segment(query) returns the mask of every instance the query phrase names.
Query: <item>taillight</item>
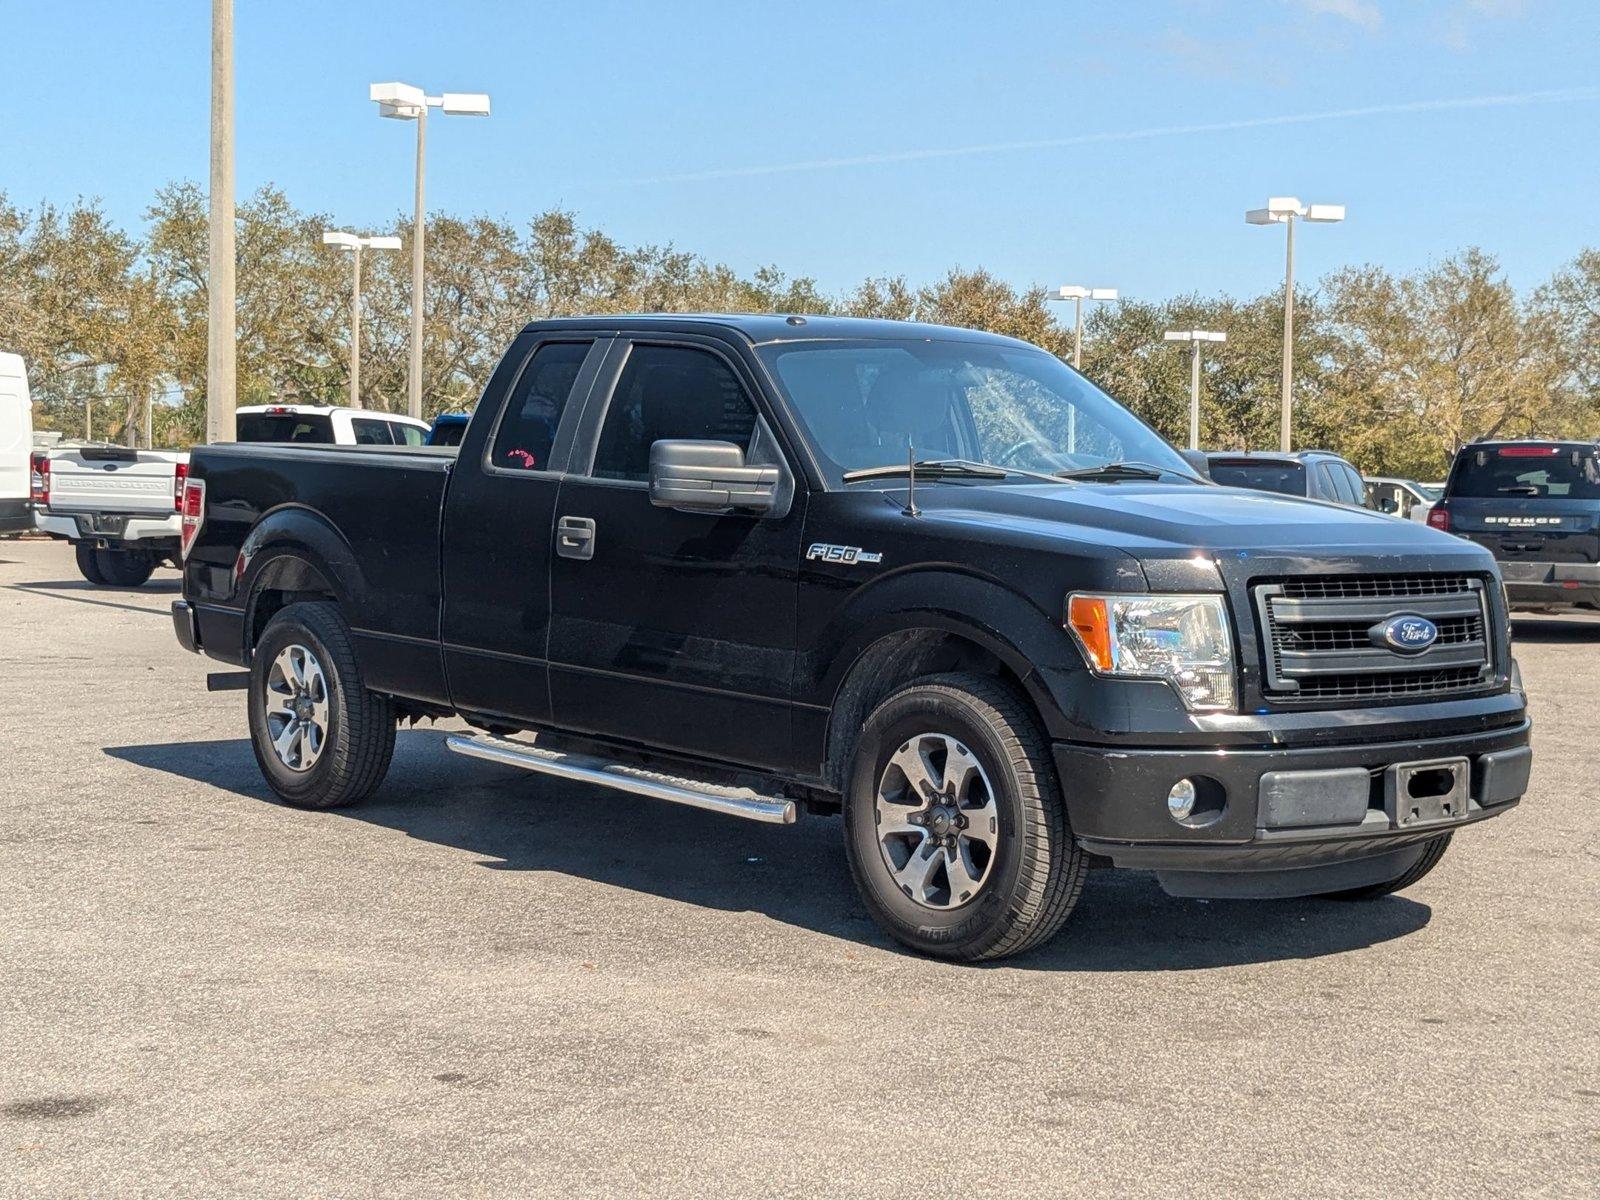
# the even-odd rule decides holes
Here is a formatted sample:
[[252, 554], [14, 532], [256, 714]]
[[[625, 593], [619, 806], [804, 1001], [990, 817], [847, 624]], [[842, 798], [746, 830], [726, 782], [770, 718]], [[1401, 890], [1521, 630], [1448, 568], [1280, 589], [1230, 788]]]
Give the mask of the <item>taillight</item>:
[[179, 511], [181, 515], [180, 526], [180, 555], [186, 559], [203, 525], [205, 506], [205, 484], [203, 479], [186, 478], [184, 485]]
[[175, 466], [174, 495], [174, 511], [183, 512], [185, 488], [188, 472], [188, 463], [178, 462]]
[[48, 506], [50, 498], [50, 462], [47, 451], [34, 451], [30, 457], [30, 500], [34, 505]]
[[1450, 520], [1448, 511], [1441, 506], [1436, 505], [1428, 511], [1427, 524], [1431, 527], [1446, 532], [1450, 531]]

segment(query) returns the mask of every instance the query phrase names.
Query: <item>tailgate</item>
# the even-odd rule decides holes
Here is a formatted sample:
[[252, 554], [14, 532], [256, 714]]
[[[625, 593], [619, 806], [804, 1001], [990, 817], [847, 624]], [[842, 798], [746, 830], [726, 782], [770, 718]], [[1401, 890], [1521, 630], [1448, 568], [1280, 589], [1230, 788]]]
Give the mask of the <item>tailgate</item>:
[[177, 456], [145, 453], [129, 458], [129, 451], [101, 450], [90, 447], [53, 453], [50, 457], [50, 489], [49, 510], [55, 514], [104, 513], [163, 518], [173, 513]]
[[1600, 563], [1600, 503], [1593, 501], [1507, 497], [1503, 499], [1456, 498], [1450, 502], [1451, 531], [1491, 549], [1497, 559], [1508, 562]]

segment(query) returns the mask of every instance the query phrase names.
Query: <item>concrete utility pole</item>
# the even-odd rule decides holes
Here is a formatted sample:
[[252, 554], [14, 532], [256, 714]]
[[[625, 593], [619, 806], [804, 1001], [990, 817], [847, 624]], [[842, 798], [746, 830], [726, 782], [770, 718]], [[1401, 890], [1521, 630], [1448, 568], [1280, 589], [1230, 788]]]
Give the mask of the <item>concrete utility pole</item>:
[[446, 115], [485, 116], [490, 115], [490, 99], [486, 94], [445, 93], [439, 96], [429, 96], [420, 88], [397, 82], [370, 84], [369, 98], [378, 104], [383, 118], [417, 121], [413, 238], [412, 245], [412, 296], [408, 380], [408, 414], [415, 418], [422, 418], [422, 344], [425, 293], [424, 254], [425, 226], [425, 201], [424, 186], [427, 118], [429, 107], [439, 107]]
[[206, 442], [233, 441], [236, 437], [236, 345], [234, 117], [233, 24], [232, 0], [212, 0], [212, 47], [209, 220]]
[[1206, 342], [1220, 343], [1226, 341], [1226, 333], [1218, 331], [1199, 330], [1169, 331], [1164, 334], [1164, 341], [1191, 344], [1191, 389], [1189, 439], [1188, 445], [1190, 449], [1199, 449], [1200, 432], [1200, 383], [1201, 345]]
[[1281, 380], [1280, 450], [1287, 454], [1292, 448], [1293, 307], [1294, 249], [1295, 222], [1298, 218], [1319, 223], [1336, 223], [1345, 219], [1344, 205], [1317, 204], [1303, 205], [1296, 197], [1271, 197], [1266, 208], [1250, 210], [1244, 215], [1247, 223], [1258, 225], [1282, 224], [1286, 225], [1286, 262], [1284, 308], [1283, 356]]
[[351, 307], [349, 403], [353, 408], [364, 408], [360, 396], [361, 278], [362, 254], [364, 249], [380, 249], [397, 250], [402, 247], [401, 238], [394, 236], [363, 237], [347, 231], [326, 231], [322, 237], [323, 244], [340, 246], [352, 251], [353, 279]]

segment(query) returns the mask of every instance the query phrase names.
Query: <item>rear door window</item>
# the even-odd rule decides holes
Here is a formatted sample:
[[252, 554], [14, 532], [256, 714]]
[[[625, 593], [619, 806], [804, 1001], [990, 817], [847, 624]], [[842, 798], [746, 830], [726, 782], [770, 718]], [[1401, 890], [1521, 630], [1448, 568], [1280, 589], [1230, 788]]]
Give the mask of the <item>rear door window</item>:
[[511, 470], [549, 470], [557, 429], [592, 341], [542, 343], [525, 364], [514, 385], [496, 433], [491, 452], [491, 466]]
[[1600, 499], [1600, 463], [1593, 448], [1531, 445], [1512, 445], [1461, 453], [1449, 489], [1452, 495], [1479, 498], [1525, 497], [1532, 498]]
[[355, 417], [351, 419], [354, 442], [358, 445], [390, 445], [394, 444], [389, 421], [379, 419]]
[[1349, 464], [1334, 464], [1335, 479], [1341, 501], [1354, 506], [1362, 506], [1364, 497], [1364, 484], [1358, 473]]

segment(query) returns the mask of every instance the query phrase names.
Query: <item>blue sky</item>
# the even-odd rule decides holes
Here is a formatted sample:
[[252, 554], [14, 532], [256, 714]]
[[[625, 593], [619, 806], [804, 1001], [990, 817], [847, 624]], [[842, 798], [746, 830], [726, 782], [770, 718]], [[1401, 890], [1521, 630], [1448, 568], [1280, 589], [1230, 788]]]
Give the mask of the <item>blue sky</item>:
[[[411, 125], [379, 120], [365, 88], [377, 79], [493, 95], [490, 120], [438, 119], [430, 125], [429, 206], [522, 219], [559, 204], [625, 242], [672, 243], [747, 270], [768, 262], [840, 290], [869, 275], [902, 274], [922, 283], [952, 265], [985, 266], [1017, 284], [1080, 282], [1152, 299], [1193, 290], [1256, 293], [1281, 280], [1281, 232], [1245, 226], [1241, 214], [1274, 193], [1348, 205], [1346, 224], [1307, 229], [1299, 247], [1302, 277], [1365, 261], [1405, 271], [1473, 243], [1497, 252], [1515, 284], [1531, 287], [1600, 233], [1600, 7], [1594, 0], [1253, 0], [1170, 0], [1122, 3], [748, 3], [593, 0], [583, 3], [236, 1], [239, 191], [274, 181], [298, 204], [347, 224], [382, 227], [410, 203]], [[5, 3], [0, 8], [9, 97], [0, 128], [0, 189], [21, 205], [95, 195], [115, 217], [137, 228], [154, 189], [171, 179], [206, 179], [209, 6], [200, 1]]]

